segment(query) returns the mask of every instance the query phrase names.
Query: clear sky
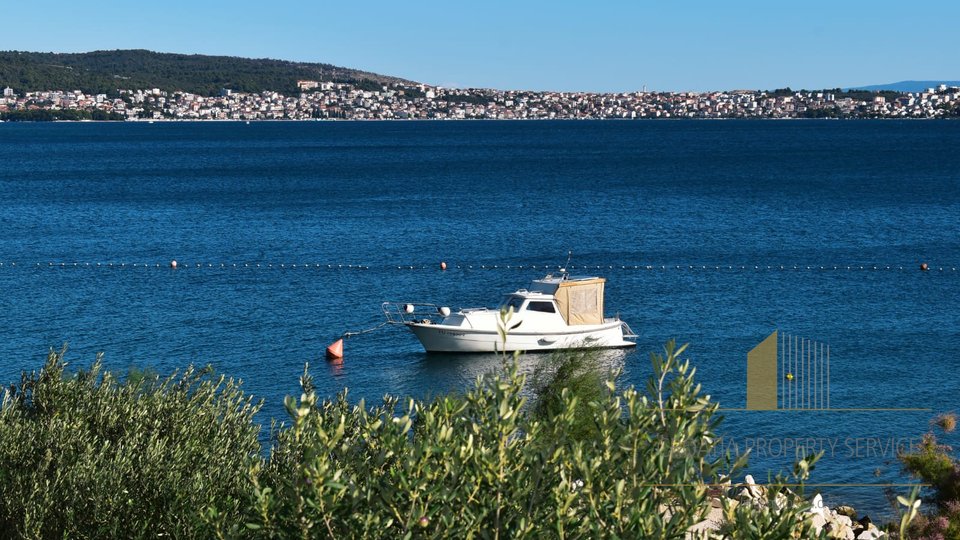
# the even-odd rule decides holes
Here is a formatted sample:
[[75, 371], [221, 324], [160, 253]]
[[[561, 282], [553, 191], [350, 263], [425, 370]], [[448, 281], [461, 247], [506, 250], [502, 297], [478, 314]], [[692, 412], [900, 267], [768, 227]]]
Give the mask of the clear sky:
[[39, 2], [0, 0], [0, 50], [72, 52], [135, 48], [166, 52], [211, 54], [331, 63], [445, 86], [598, 91], [681, 90], [804, 88], [832, 88], [911, 80], [960, 80], [960, 1], [774, 1], [609, 1], [523, 0], [501, 1], [259, 0], [205, 1], [165, 0], [158, 2], [50, 0]]

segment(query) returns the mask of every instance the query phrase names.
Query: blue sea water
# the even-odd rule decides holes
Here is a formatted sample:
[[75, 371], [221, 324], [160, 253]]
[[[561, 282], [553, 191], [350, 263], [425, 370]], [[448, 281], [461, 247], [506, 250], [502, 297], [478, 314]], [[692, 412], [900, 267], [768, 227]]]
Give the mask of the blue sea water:
[[[935, 413], [957, 409], [960, 325], [960, 123], [946, 121], [740, 121], [562, 122], [182, 123], [130, 124], [0, 124], [0, 383], [40, 366], [48, 349], [68, 342], [73, 366], [88, 365], [101, 350], [111, 369], [150, 367], [164, 374], [194, 362], [243, 379], [246, 390], [265, 400], [264, 419], [282, 418], [282, 397], [297, 392], [297, 378], [307, 361], [324, 397], [349, 386], [352, 399], [378, 400], [384, 393], [425, 396], [466, 389], [476, 376], [500, 365], [494, 356], [425, 355], [413, 336], [392, 328], [348, 339], [342, 367], [325, 364], [322, 350], [344, 332], [379, 325], [382, 300], [429, 301], [454, 307], [493, 305], [500, 296], [563, 264], [571, 250], [573, 273], [607, 276], [607, 310], [621, 315], [640, 334], [637, 350], [612, 354], [608, 360], [623, 369], [622, 384], [642, 385], [651, 372], [647, 355], [671, 338], [691, 343], [688, 355], [705, 390], [729, 410], [745, 407], [746, 353], [775, 329], [831, 345], [831, 407], [889, 409], [922, 408], [926, 411], [726, 412], [722, 432], [727, 449], [755, 448], [748, 471], [760, 478], [791, 463], [797, 439], [827, 451], [811, 479], [827, 494], [828, 505], [845, 501], [876, 515], [888, 509], [883, 487], [850, 485], [908, 482], [895, 461], [895, 447], [918, 441]], [[542, 356], [521, 359], [529, 370]]]

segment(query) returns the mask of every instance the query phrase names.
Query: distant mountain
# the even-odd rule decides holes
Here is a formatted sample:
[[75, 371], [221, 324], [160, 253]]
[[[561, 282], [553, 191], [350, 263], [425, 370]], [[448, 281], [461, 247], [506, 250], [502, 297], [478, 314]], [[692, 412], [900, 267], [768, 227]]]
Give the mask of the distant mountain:
[[941, 84], [949, 86], [960, 86], [960, 81], [938, 81], [903, 81], [892, 83], [875, 85], [852, 87], [851, 90], [881, 91], [886, 90], [901, 92], [922, 92], [929, 88], [935, 88]]
[[305, 63], [268, 59], [250, 59], [235, 57], [160, 53], [144, 50], [114, 50], [83, 53], [52, 53], [0, 51], [0, 88], [8, 86], [18, 92], [50, 90], [79, 90], [92, 93], [112, 93], [118, 89], [138, 89], [157, 88], [169, 91], [182, 91], [204, 95], [213, 95], [223, 88], [245, 92], [275, 91], [295, 94], [297, 80], [346, 82], [374, 86], [395, 82], [412, 83], [403, 79], [321, 63]]

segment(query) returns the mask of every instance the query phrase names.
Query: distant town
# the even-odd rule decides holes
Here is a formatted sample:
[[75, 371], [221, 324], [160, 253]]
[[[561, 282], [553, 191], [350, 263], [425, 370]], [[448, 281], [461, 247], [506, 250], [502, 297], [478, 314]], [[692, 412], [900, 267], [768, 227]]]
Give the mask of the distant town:
[[284, 120], [337, 119], [360, 120], [411, 119], [645, 119], [668, 118], [938, 118], [960, 116], [960, 88], [943, 85], [920, 92], [906, 93], [892, 92], [794, 91], [787, 89], [772, 91], [589, 93], [581, 92], [515, 91], [445, 88], [426, 85], [397, 83], [355, 84], [302, 80], [297, 82], [298, 95], [285, 95], [275, 92], [242, 93], [224, 89], [216, 96], [148, 89], [124, 89], [112, 94], [86, 94], [81, 91], [54, 90], [17, 93], [5, 87], [0, 96], [0, 120], [118, 120], [141, 121], [178, 120]]

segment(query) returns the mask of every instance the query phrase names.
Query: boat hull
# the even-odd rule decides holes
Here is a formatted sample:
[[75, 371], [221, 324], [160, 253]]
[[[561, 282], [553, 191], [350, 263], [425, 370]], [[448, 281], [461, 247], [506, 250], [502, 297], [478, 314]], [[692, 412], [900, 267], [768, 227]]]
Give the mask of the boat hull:
[[481, 353], [522, 351], [526, 352], [590, 348], [620, 348], [633, 347], [636, 343], [625, 340], [621, 322], [617, 320], [598, 325], [583, 325], [564, 332], [523, 332], [515, 331], [508, 333], [505, 344], [496, 331], [471, 329], [458, 326], [409, 322], [405, 325], [415, 334], [427, 352], [474, 352]]

